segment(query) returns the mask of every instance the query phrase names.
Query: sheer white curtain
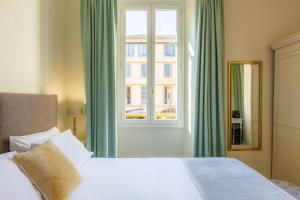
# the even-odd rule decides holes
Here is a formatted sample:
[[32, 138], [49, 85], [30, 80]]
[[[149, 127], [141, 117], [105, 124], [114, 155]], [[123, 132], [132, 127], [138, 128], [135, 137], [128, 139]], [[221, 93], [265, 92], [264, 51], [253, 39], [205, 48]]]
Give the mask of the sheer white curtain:
[[244, 110], [244, 128], [245, 132], [244, 141], [242, 142], [246, 142], [248, 144], [252, 144], [252, 138], [248, 136], [249, 132], [251, 135], [252, 131], [252, 88], [252, 72], [251, 65], [249, 64], [245, 64], [244, 67]]

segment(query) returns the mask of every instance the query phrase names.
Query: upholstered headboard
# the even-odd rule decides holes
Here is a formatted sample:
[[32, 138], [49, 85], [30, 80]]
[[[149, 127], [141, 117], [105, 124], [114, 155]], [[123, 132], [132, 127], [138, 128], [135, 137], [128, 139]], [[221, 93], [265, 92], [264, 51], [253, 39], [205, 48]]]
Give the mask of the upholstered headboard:
[[9, 144], [8, 142], [9, 136], [19, 136], [47, 130], [57, 125], [57, 95], [46, 95], [26, 94], [4, 93], [0, 93], [0, 153], [3, 153], [9, 151]]

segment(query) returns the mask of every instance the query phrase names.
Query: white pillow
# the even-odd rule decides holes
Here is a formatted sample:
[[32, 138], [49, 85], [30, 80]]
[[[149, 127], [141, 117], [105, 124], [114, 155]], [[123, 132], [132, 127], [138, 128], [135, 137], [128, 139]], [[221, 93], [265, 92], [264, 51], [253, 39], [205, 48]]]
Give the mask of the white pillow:
[[11, 151], [23, 152], [31, 149], [32, 147], [32, 143], [43, 142], [43, 143], [47, 141], [53, 137], [57, 136], [60, 132], [58, 128], [56, 127], [46, 131], [23, 136], [10, 136], [9, 146]]
[[9, 152], [0, 154], [0, 158], [3, 158], [12, 159], [13, 157], [17, 152], [15, 151], [11, 151], [13, 152]]
[[27, 199], [34, 200], [42, 200], [42, 198], [40, 192], [35, 188], [31, 182], [27, 177], [18, 167], [11, 159], [5, 158], [1, 153], [0, 162], [0, 199], [3, 200], [23, 200]]
[[88, 151], [80, 141], [74, 136], [70, 130], [66, 130], [57, 136], [51, 139], [51, 140], [59, 149], [73, 164], [76, 168], [78, 171], [80, 168], [85, 162], [88, 159], [93, 155], [93, 153]]

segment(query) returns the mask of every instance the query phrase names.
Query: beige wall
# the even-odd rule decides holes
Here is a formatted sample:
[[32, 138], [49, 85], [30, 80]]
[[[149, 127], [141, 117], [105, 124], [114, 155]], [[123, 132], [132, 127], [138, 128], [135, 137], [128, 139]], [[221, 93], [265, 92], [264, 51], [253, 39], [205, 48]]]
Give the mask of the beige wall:
[[0, 25], [1, 23], [0, 42], [1, 46], [0, 51], [1, 58], [0, 61], [0, 82], [1, 80], [0, 88], [1, 92], [38, 92], [42, 89], [41, 82], [41, 76], [42, 70], [40, 66], [41, 62], [41, 56], [40, 49], [41, 51], [40, 31], [41, 23], [39, 17], [41, 8], [38, 0], [32, 0], [22, 4], [22, 0], [6, 0], [0, 2]]
[[300, 4], [300, 0], [225, 0], [225, 56], [226, 62], [229, 60], [263, 60], [263, 66], [263, 122], [262, 133], [263, 137], [262, 144], [263, 150], [255, 152], [248, 151], [246, 152], [228, 152], [228, 156], [237, 158], [245, 162], [255, 169], [270, 178], [271, 160], [271, 144], [272, 122], [272, 108], [273, 82], [273, 54], [270, 45], [275, 41], [298, 31], [300, 31], [300, 16], [299, 12]]
[[[65, 76], [65, 87], [66, 101], [66, 105], [81, 104], [85, 104], [84, 71], [82, 60], [81, 44], [80, 17], [80, 0], [65, 0], [65, 13], [64, 36], [65, 39], [64, 44], [64, 54]], [[84, 117], [79, 117], [77, 125], [78, 130], [77, 132], [80, 138], [84, 138], [85, 132]], [[70, 116], [66, 116], [66, 127], [72, 127], [72, 120]]]
[[63, 118], [64, 96], [63, 91], [64, 85], [63, 74], [63, 37], [62, 32], [63, 6], [63, 1], [57, 0], [47, 0], [43, 1], [37, 0], [0, 0], [0, 22], [1, 26], [0, 37], [0, 92], [38, 93], [59, 94], [59, 126], [63, 129]]

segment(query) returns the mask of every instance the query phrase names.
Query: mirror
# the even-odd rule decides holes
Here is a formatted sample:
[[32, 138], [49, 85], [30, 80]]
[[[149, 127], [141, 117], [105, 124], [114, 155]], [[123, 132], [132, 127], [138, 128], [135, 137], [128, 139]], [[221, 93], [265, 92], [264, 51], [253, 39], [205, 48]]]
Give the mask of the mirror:
[[228, 134], [228, 150], [261, 150], [261, 103], [262, 93], [261, 95], [262, 81], [261, 79], [262, 75], [262, 62], [260, 61], [241, 62], [237, 61], [230, 61], [228, 64], [228, 112]]

